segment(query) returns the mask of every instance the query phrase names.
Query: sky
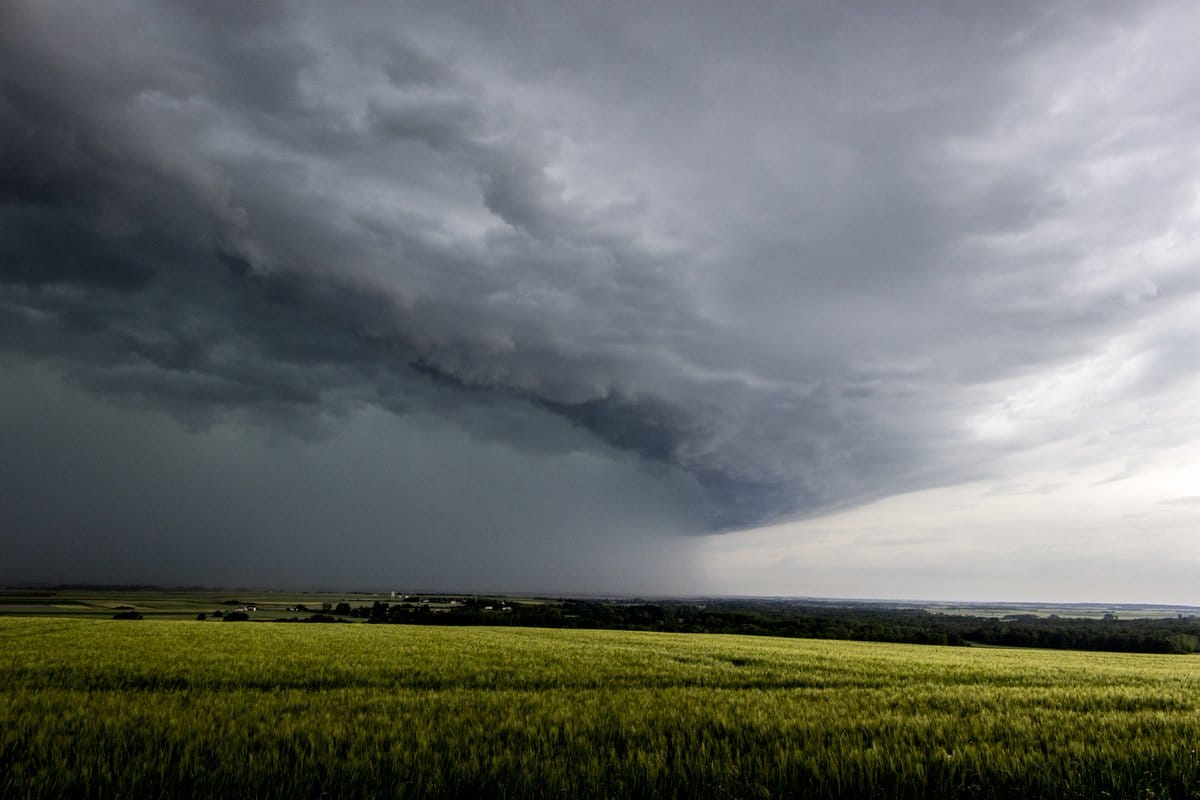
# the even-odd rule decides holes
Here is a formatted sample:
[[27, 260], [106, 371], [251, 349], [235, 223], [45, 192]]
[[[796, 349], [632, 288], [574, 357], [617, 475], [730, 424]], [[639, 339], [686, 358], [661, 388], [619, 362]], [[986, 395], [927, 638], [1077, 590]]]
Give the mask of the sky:
[[1190, 2], [789, 3], [80, 3], [11, 1], [0, 14], [0, 581], [603, 594], [717, 594], [1200, 604], [1200, 55], [1200, 9]]

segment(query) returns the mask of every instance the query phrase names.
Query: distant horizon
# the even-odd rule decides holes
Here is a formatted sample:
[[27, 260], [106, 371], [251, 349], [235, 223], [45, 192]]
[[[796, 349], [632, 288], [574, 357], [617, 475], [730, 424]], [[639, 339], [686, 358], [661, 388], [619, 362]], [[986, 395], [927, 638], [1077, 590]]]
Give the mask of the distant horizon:
[[[581, 593], [514, 590], [438, 589], [403, 589], [403, 596], [486, 596], [490, 595], [521, 598], [674, 601], [717, 599], [724, 600], [761, 600], [809, 601], [815, 603], [849, 603], [933, 606], [1041, 608], [1131, 608], [1186, 609], [1200, 611], [1200, 605], [1173, 603], [1122, 601], [966, 600], [959, 598], [944, 599], [905, 597], [725, 594]], [[55, 582], [0, 583], [0, 591], [142, 591], [227, 593], [246, 592], [291, 594], [360, 595], [401, 595], [402, 589], [295, 588], [291, 587], [142, 584], [69, 583]]]

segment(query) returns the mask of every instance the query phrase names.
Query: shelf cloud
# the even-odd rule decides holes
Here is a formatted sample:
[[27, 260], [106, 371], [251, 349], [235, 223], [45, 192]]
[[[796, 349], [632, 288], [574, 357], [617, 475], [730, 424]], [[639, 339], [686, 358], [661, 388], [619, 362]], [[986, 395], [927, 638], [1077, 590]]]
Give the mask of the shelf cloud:
[[[505, 523], [562, 542], [568, 505], [552, 477], [566, 459], [595, 458], [610, 478], [587, 478], [589, 516], [656, 497], [645, 523], [624, 510], [586, 536], [626, 541], [632, 529], [726, 532], [818, 516], [899, 494], [985, 479], [1046, 444], [1075, 442], [1062, 468], [1097, 455], [1154, 453], [1168, 419], [1179, 436], [1195, 433], [1196, 419], [1180, 409], [1200, 357], [1195, 341], [1199, 57], [1184, 35], [1198, 21], [1188, 4], [1021, 4], [953, 9], [810, 3], [758, 7], [524, 4], [483, 5], [262, 3], [233, 7], [12, 2], [0, 16], [0, 360], [48, 392], [69, 392], [130, 418], [172, 419], [183, 449], [219, 430], [253, 431], [225, 456], [243, 462], [259, 440], [292, 441], [354, 463], [364, 420], [433, 452], [443, 438], [462, 466], [412, 480], [460, 485], [477, 446], [496, 472], [539, 475]], [[500, 495], [461, 488], [478, 510], [446, 528], [447, 541], [474, 541], [496, 516]], [[308, 502], [336, 507], [347, 496], [314, 460]], [[1146, 401], [1163, 416], [1139, 425], [1116, 424]], [[383, 533], [396, 511], [383, 503], [367, 529]], [[9, 428], [29, 410], [10, 402]], [[249, 513], [235, 528], [268, 525]]]

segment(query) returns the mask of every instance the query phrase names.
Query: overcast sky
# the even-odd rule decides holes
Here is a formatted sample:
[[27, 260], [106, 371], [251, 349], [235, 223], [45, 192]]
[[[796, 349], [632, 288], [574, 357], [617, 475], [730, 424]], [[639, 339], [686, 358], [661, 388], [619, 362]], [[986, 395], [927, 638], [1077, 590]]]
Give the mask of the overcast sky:
[[1200, 48], [1200, 9], [1192, 3], [381, 3], [17, 3], [0, 6], [0, 582], [71, 581], [264, 586], [671, 594], [678, 592], [968, 599], [1200, 602]]

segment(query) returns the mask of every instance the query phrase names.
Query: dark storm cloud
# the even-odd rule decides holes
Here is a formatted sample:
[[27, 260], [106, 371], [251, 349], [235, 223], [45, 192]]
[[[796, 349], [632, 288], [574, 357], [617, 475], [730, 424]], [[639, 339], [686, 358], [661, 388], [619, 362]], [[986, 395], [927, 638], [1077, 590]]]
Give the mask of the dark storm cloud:
[[[1186, 60], [1137, 51], [1127, 74], [1100, 80], [1104, 60], [1159, 35], [1177, 6], [1104, 7], [1043, 4], [889, 10], [842, 4], [788, 4], [735, 13], [723, 8], [487, 6], [480, 9], [286, 4], [199, 6], [12, 3], [0, 14], [0, 342], [13, 359], [41, 361], [102, 396], [203, 426], [234, 418], [318, 433], [357, 408], [441, 414], [480, 437], [531, 453], [559, 453], [583, 446], [556, 423], [565, 420], [590, 435], [597, 452], [617, 449], [687, 476], [701, 489], [708, 526], [721, 531], [805, 515], [984, 474], [995, 457], [1023, 443], [971, 438], [968, 421], [996, 397], [990, 386], [1082, 357], [1148, 314], [1149, 301], [1192, 295], [1196, 286], [1172, 268], [1136, 263], [1137, 248], [1171, 233], [1166, 211], [1187, 205], [1196, 107]], [[1150, 74], [1158, 80], [1141, 98], [1124, 99]]]

